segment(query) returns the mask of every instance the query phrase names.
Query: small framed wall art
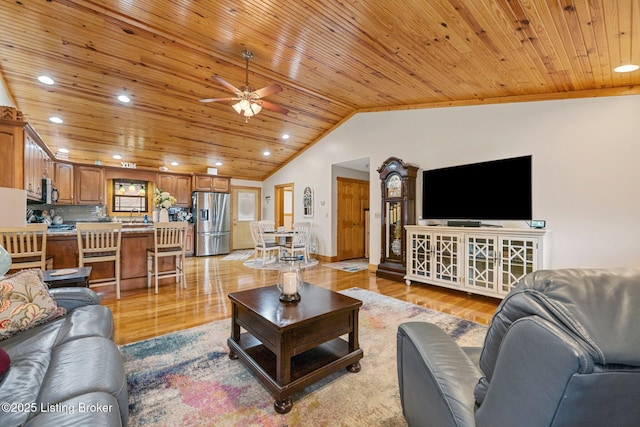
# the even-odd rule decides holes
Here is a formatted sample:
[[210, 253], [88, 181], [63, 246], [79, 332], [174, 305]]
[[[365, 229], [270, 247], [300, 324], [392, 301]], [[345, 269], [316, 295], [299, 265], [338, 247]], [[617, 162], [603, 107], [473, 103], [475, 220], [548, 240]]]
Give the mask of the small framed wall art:
[[304, 211], [303, 216], [306, 217], [313, 217], [313, 191], [311, 187], [307, 187], [304, 189], [303, 198], [303, 205]]

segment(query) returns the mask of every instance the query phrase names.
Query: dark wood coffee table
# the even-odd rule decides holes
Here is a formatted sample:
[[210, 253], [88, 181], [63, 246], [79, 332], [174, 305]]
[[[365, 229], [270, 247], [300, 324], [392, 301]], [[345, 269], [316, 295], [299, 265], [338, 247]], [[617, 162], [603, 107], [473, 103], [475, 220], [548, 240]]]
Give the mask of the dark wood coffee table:
[[62, 269], [48, 270], [44, 271], [44, 281], [52, 288], [72, 286], [80, 286], [89, 287], [89, 277], [93, 268], [90, 266], [88, 267], [78, 267], [67, 269]]
[[[293, 304], [279, 302], [280, 293], [276, 286], [272, 286], [231, 293], [229, 297], [232, 303], [232, 331], [228, 343], [230, 350], [229, 358], [239, 358], [258, 378], [275, 398], [274, 407], [276, 412], [284, 414], [290, 411], [293, 404], [292, 395], [332, 373], [344, 368], [352, 372], [359, 372], [363, 352], [358, 346], [358, 314], [362, 301], [307, 283], [300, 291], [301, 301]], [[339, 337], [348, 334], [348, 341]], [[241, 328], [247, 331], [241, 334]]]

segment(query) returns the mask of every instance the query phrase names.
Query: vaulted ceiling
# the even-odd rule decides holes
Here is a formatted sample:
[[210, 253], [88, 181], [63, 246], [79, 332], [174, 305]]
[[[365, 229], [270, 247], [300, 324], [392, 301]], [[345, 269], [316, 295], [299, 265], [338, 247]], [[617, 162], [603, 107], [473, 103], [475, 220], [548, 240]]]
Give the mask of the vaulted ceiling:
[[[640, 64], [640, 2], [633, 0], [244, 0], [195, 1], [189, 0], [9, 0], [0, 2], [0, 70], [11, 97], [54, 154], [67, 147], [70, 161], [119, 166], [114, 153], [142, 168], [157, 169], [163, 165], [176, 172], [205, 172], [219, 161], [218, 174], [262, 181], [356, 112], [396, 109], [640, 93], [640, 71], [622, 74], [612, 71], [618, 64]], [[249, 64], [249, 81], [254, 90], [277, 82], [284, 90], [265, 99], [290, 110], [286, 115], [264, 109], [246, 122], [228, 103], [201, 103], [198, 99], [234, 96], [211, 77], [216, 74], [237, 87], [245, 83], [244, 48], [255, 55]], [[48, 87], [36, 79], [41, 75], [49, 75], [56, 83]], [[118, 94], [127, 94], [133, 101], [126, 105], [115, 99]], [[49, 122], [51, 115], [64, 119], [62, 125]]]

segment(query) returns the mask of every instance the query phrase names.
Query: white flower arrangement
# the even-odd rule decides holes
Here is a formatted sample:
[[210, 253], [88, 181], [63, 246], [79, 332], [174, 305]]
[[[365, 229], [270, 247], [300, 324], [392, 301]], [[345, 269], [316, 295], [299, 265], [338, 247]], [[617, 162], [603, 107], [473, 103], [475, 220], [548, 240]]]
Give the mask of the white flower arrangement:
[[153, 203], [156, 208], [165, 208], [167, 209], [173, 206], [176, 201], [176, 198], [170, 195], [170, 193], [163, 191], [159, 188], [156, 188], [154, 192], [153, 199]]

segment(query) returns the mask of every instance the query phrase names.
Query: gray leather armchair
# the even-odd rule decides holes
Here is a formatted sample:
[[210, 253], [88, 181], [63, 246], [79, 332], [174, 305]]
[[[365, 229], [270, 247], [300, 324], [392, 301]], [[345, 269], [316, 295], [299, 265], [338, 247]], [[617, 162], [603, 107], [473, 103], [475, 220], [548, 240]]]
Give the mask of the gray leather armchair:
[[422, 322], [405, 323], [399, 326], [397, 338], [397, 364], [401, 402], [404, 415], [410, 426], [480, 426], [484, 427], [531, 426], [640, 426], [640, 270], [624, 269], [566, 269], [539, 271], [528, 275], [509, 293], [499, 306], [490, 325], [482, 348], [461, 348], [435, 325]]

